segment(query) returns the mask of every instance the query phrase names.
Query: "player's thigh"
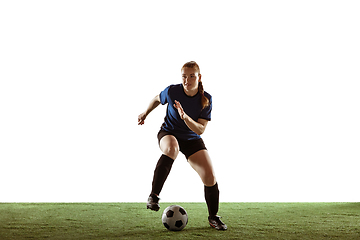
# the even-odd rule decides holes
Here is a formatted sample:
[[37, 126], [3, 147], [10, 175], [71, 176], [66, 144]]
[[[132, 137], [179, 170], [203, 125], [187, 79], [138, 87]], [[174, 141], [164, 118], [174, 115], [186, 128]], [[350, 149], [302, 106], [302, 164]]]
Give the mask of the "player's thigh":
[[179, 152], [179, 145], [177, 139], [172, 135], [166, 135], [160, 139], [160, 148], [163, 153], [164, 154], [173, 159], [177, 159], [176, 158]]
[[213, 168], [210, 156], [209, 157], [208, 151], [204, 149], [197, 152], [192, 155], [187, 159], [189, 163], [192, 167], [199, 175], [206, 186], [213, 186], [216, 182], [215, 174]]

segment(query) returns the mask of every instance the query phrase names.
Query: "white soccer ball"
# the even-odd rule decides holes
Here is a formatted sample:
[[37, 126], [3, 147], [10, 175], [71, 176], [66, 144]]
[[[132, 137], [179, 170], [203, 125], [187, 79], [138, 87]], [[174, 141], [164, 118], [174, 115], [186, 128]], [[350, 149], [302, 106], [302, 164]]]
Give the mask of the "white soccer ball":
[[183, 229], [187, 224], [188, 222], [188, 218], [187, 213], [184, 208], [178, 205], [171, 205], [164, 210], [162, 217], [162, 222], [165, 227], [169, 230], [174, 231], [179, 231]]

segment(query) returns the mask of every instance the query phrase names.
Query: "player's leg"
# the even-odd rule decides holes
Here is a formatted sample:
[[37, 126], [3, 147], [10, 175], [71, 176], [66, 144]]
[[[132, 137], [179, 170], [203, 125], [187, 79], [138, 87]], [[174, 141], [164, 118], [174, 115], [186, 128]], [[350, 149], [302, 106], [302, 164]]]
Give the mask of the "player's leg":
[[159, 143], [161, 151], [163, 152], [163, 154], [174, 160], [175, 160], [179, 152], [179, 145], [177, 139], [172, 135], [166, 135], [160, 139], [160, 143]]
[[152, 186], [152, 193], [156, 194], [157, 196], [159, 195], [164, 184], [170, 172], [173, 163], [177, 156], [179, 152], [179, 148], [177, 140], [173, 135], [166, 135], [160, 139], [160, 148], [163, 153], [158, 161], [158, 162], [154, 171], [154, 176]]
[[192, 167], [199, 175], [202, 180], [204, 187], [205, 198], [207, 205], [209, 213], [209, 217], [208, 219], [211, 226], [219, 230], [226, 230], [227, 226], [221, 221], [219, 216], [217, 216], [218, 211], [219, 207], [219, 191], [213, 168], [210, 157], [207, 150], [203, 149], [189, 156], [188, 161]]
[[158, 211], [160, 207], [158, 201], [159, 203], [159, 195], [166, 180], [170, 172], [173, 163], [177, 156], [179, 152], [179, 148], [177, 140], [173, 135], [166, 135], [164, 136], [160, 136], [159, 142], [160, 148], [163, 153], [157, 163], [154, 173], [152, 185], [152, 191], [148, 199], [147, 208], [156, 211]]
[[189, 155], [188, 161], [189, 163], [192, 167], [199, 175], [205, 186], [210, 187], [215, 185], [216, 184], [216, 180], [213, 168], [210, 157], [207, 150], [203, 149], [205, 150], [202, 150], [198, 151], [190, 156]]

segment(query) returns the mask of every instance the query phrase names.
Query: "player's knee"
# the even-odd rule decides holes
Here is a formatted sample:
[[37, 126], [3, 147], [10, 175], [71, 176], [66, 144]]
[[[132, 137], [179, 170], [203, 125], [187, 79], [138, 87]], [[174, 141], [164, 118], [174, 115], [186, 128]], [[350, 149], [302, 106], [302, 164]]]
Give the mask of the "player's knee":
[[206, 186], [209, 186], [210, 187], [215, 185], [216, 184], [216, 180], [215, 176], [211, 173], [212, 174], [205, 174], [202, 180], [203, 180], [203, 184]]
[[163, 149], [163, 153], [169, 157], [173, 159], [177, 159], [176, 158], [179, 152], [179, 147], [175, 145], [170, 145], [168, 146]]

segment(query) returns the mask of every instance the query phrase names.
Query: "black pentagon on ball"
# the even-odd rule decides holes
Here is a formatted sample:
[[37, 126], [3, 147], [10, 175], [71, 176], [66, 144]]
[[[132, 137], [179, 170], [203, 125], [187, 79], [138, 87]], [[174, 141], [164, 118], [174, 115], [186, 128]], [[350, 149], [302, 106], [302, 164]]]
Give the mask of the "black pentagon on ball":
[[167, 217], [173, 217], [174, 213], [174, 211], [170, 210], [168, 210], [166, 214]]
[[163, 225], [168, 229], [171, 227], [166, 223], [164, 221]]
[[181, 220], [177, 220], [179, 221], [176, 221], [175, 226], [179, 228], [183, 225], [183, 222]]
[[180, 209], [179, 207], [179, 211], [182, 215], [186, 215], [186, 212], [184, 208], [183, 210], [182, 206]]

